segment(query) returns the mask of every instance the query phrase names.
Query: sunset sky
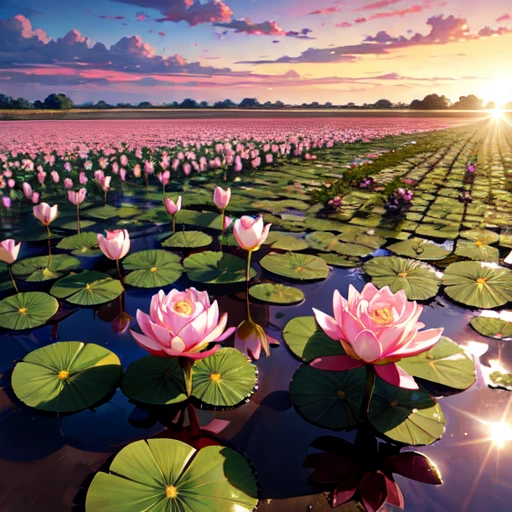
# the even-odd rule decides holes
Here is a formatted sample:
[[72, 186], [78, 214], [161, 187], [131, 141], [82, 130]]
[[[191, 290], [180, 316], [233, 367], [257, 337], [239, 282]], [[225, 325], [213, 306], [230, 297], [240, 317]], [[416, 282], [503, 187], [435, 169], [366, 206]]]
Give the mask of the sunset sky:
[[40, 100], [52, 92], [65, 92], [77, 103], [102, 100], [113, 103], [128, 101], [170, 102], [188, 97], [211, 102], [228, 98], [238, 101], [244, 97], [257, 97], [260, 101], [356, 103], [373, 102], [381, 98], [407, 102], [433, 92], [446, 95], [453, 100], [470, 93], [500, 103], [512, 100], [512, 2], [508, 0], [266, 0], [87, 0], [1, 0], [0, 5], [0, 93]]

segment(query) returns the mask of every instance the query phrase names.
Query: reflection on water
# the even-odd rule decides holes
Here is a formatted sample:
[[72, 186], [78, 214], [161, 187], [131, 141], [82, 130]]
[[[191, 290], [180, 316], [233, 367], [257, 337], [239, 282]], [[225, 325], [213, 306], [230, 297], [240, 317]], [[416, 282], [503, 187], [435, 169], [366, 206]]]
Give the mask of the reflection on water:
[[[304, 467], [304, 461], [317, 450], [314, 441], [327, 435], [334, 436], [339, 444], [358, 448], [351, 452], [351, 475], [382, 470], [382, 456], [400, 452], [399, 448], [385, 443], [376, 448], [376, 441], [363, 432], [330, 432], [307, 423], [293, 408], [288, 391], [291, 377], [301, 363], [292, 356], [285, 344], [273, 349], [270, 357], [261, 357], [256, 363], [259, 370], [259, 385], [251, 400], [238, 408], [220, 412], [173, 408], [143, 408], [132, 403], [118, 390], [104, 403], [91, 410], [58, 416], [27, 408], [16, 399], [9, 386], [11, 370], [14, 362], [33, 350], [53, 342], [78, 340], [103, 345], [118, 355], [125, 369], [134, 361], [148, 354], [133, 341], [128, 331], [138, 308], [147, 311], [152, 291], [129, 288], [123, 296], [96, 309], [87, 308], [62, 310], [54, 324], [35, 329], [31, 334], [0, 333], [0, 371], [4, 374], [0, 396], [0, 471], [3, 476], [0, 498], [1, 512], [38, 511], [66, 512], [76, 501], [78, 510], [82, 509], [83, 495], [79, 491], [90, 475], [104, 465], [122, 446], [134, 440], [152, 436], [177, 438], [201, 447], [205, 443], [218, 443], [238, 449], [248, 457], [256, 469], [263, 500], [261, 509], [278, 512], [305, 510], [312, 503], [315, 511], [330, 510], [330, 505], [323, 496], [310, 498], [320, 490], [307, 481], [312, 475], [311, 463]], [[512, 458], [512, 413], [508, 391], [488, 389], [479, 370], [478, 382], [465, 393], [444, 397], [443, 405], [448, 421], [444, 438], [436, 444], [415, 450], [428, 456], [439, 467], [445, 485], [429, 486], [405, 476], [393, 475], [405, 498], [406, 510], [417, 512], [510, 510]], [[362, 289], [364, 281], [360, 270], [334, 269], [327, 280], [300, 285], [306, 297], [305, 302], [294, 306], [270, 306], [252, 303], [251, 316], [271, 336], [281, 341], [280, 332], [291, 318], [311, 314], [312, 306], [329, 312], [332, 293], [336, 288], [345, 296], [350, 283]], [[467, 326], [474, 312], [454, 305], [442, 295], [426, 307], [422, 319], [428, 327], [444, 326], [446, 335], [463, 345], [478, 342], [489, 346], [481, 360], [486, 364], [496, 359], [509, 368], [512, 364], [512, 350], [506, 342], [484, 338]], [[229, 312], [229, 325], [238, 325], [246, 316], [244, 290], [234, 286], [208, 290], [219, 302], [220, 310]], [[158, 246], [154, 236], [146, 236], [133, 241], [133, 252]], [[182, 277], [176, 287], [194, 286]], [[367, 476], [362, 490], [375, 479]], [[397, 492], [392, 504], [401, 504]], [[262, 248], [255, 263], [265, 254]], [[388, 504], [383, 510], [397, 510]], [[293, 496], [293, 501], [280, 501]]]

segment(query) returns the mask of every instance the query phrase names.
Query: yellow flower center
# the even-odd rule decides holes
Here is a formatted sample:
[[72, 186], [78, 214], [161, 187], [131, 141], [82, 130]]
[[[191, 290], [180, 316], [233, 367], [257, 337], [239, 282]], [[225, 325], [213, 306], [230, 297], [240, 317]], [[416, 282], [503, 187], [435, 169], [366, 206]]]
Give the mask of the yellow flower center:
[[478, 278], [476, 282], [478, 283], [476, 284], [482, 285], [486, 283], [486, 279], [484, 278]]
[[25, 307], [23, 307], [19, 309], [19, 313], [22, 314], [26, 314], [27, 310], [27, 308]]
[[408, 273], [406, 272], [401, 272], [403, 273], [399, 273], [398, 276], [402, 278], [403, 278], [407, 277]]
[[389, 407], [395, 407], [400, 403], [396, 400], [392, 401], [389, 405], [391, 406]]
[[66, 380], [69, 376], [69, 371], [65, 370], [60, 370], [58, 374], [58, 379], [61, 380]]
[[475, 242], [475, 245], [479, 247], [483, 245], [484, 245], [482, 241], [479, 240]]
[[174, 308], [175, 312], [180, 313], [185, 315], [189, 315], [192, 313], [193, 309], [192, 305], [190, 302], [186, 301], [178, 301], [174, 306]]
[[153, 267], [149, 270], [153, 273], [157, 271], [157, 267]]
[[178, 492], [175, 486], [170, 485], [166, 487], [166, 497], [170, 499], [174, 499], [177, 497], [178, 493]]
[[381, 308], [379, 309], [373, 310], [370, 314], [370, 318], [371, 316], [372, 320], [379, 324], [388, 324], [393, 320], [393, 316], [392, 312], [390, 308]]
[[346, 393], [342, 390], [338, 390], [337, 389], [336, 394], [339, 399], [344, 399], [346, 395]]
[[219, 382], [221, 379], [221, 374], [211, 374], [210, 377], [211, 380], [215, 382]]
[[303, 271], [303, 267], [299, 266], [296, 270], [300, 272], [301, 271]]

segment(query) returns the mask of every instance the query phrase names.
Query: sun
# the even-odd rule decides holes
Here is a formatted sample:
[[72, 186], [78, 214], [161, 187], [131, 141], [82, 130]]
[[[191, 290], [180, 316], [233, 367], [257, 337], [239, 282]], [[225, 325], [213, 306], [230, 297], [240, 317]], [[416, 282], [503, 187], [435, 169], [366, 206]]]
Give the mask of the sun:
[[504, 115], [504, 111], [502, 107], [501, 106], [497, 106], [492, 110], [491, 114], [494, 120], [495, 119], [496, 120], [503, 119]]
[[505, 79], [496, 79], [488, 82], [484, 92], [484, 103], [494, 102], [496, 106], [495, 111], [501, 110], [504, 105], [512, 101], [512, 78], [507, 78]]

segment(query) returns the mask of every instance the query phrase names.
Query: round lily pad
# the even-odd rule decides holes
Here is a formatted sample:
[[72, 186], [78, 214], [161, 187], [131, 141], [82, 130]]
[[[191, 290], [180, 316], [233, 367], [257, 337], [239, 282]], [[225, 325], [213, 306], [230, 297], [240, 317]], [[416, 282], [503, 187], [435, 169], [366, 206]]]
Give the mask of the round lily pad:
[[[58, 227], [64, 230], [77, 231], [78, 227], [78, 224], [76, 220], [72, 220], [74, 221], [69, 221], [58, 225]], [[96, 223], [95, 221], [91, 220], [87, 220], [81, 219], [80, 222], [80, 228], [82, 229], [89, 228], [95, 225]]]
[[[242, 259], [227, 253], [208, 251], [195, 254], [188, 257], [183, 261], [183, 265], [188, 273], [188, 277], [193, 281], [211, 284], [225, 284], [241, 282], [245, 282], [246, 278], [246, 261]], [[255, 270], [251, 267], [250, 278], [254, 278], [257, 274]]]
[[213, 240], [212, 237], [199, 231], [185, 231], [183, 232], [179, 232], [174, 234], [161, 243], [163, 247], [180, 248], [185, 248], [185, 249], [206, 247], [211, 244]]
[[419, 261], [392, 256], [390, 257], [379, 257], [371, 260], [364, 264], [364, 270], [372, 277], [372, 281], [377, 287], [381, 288], [388, 285], [393, 293], [404, 290], [409, 300], [425, 300], [435, 296], [439, 288], [441, 279], [433, 268]]
[[308, 248], [308, 244], [304, 239], [298, 238], [288, 235], [273, 231], [275, 232], [270, 232], [268, 237], [264, 245], [269, 245], [273, 249], [288, 251], [300, 251]]
[[15, 276], [30, 282], [40, 282], [59, 278], [68, 273], [68, 271], [76, 269], [80, 267], [80, 260], [72, 256], [61, 254], [56, 255], [32, 257], [20, 261], [13, 265], [12, 269]]
[[335, 341], [328, 337], [318, 325], [314, 316], [295, 317], [287, 323], [283, 330], [283, 338], [292, 353], [305, 362], [310, 362], [319, 357], [345, 355], [345, 352], [340, 342]]
[[340, 242], [331, 246], [331, 250], [339, 254], [346, 256], [365, 257], [372, 253], [373, 249], [366, 246], [361, 245], [352, 243], [342, 243]]
[[446, 419], [440, 405], [424, 390], [412, 391], [399, 388], [391, 385], [377, 378], [375, 389], [372, 398], [368, 418], [371, 424], [380, 432], [392, 440], [412, 446], [421, 445], [428, 445], [440, 439], [445, 431]]
[[213, 355], [195, 362], [193, 368], [193, 386], [192, 395], [207, 405], [219, 407], [232, 407], [249, 398], [254, 392], [257, 382], [257, 369], [242, 353], [233, 348], [222, 348]]
[[0, 301], [0, 326], [7, 329], [18, 330], [31, 329], [45, 324], [50, 318], [54, 316], [58, 309], [58, 301], [53, 297], [45, 292], [33, 292], [19, 293], [15, 295], [8, 297]]
[[448, 338], [443, 337], [437, 344], [428, 351], [413, 357], [403, 359], [397, 364], [410, 375], [455, 389], [463, 390], [468, 388], [475, 382], [476, 376], [475, 366], [472, 358], [467, 354], [465, 350]]
[[102, 253], [98, 246], [97, 234], [92, 232], [83, 232], [78, 234], [62, 239], [56, 247], [60, 249], [72, 250], [71, 254], [78, 256], [94, 256]]
[[140, 359], [131, 364], [123, 377], [121, 388], [122, 392], [131, 399], [142, 403], [154, 405], [166, 405], [181, 402], [187, 399], [183, 374], [183, 370], [181, 367], [177, 358], [168, 358], [152, 356], [148, 356]]
[[293, 304], [300, 302], [305, 298], [304, 293], [298, 288], [281, 284], [265, 283], [252, 286], [249, 290], [249, 294], [254, 298], [263, 302], [282, 305]]
[[17, 397], [28, 406], [47, 411], [60, 412], [73, 412], [91, 407], [102, 399], [114, 388], [122, 373], [122, 369], [119, 358], [112, 352], [102, 346], [75, 341], [55, 343], [30, 352], [14, 369], [12, 376], [12, 387]]
[[50, 293], [58, 298], [63, 298], [72, 304], [87, 306], [102, 304], [113, 300], [123, 293], [124, 289], [120, 281], [116, 280], [105, 274], [94, 271], [87, 271], [77, 274], [71, 275], [56, 282], [51, 289]]
[[352, 268], [360, 266], [360, 261], [355, 257], [349, 257], [331, 253], [319, 253], [318, 256], [324, 260], [327, 264], [335, 267]]
[[496, 248], [485, 244], [479, 240], [475, 241], [467, 240], [458, 240], [455, 254], [459, 256], [479, 261], [499, 261], [499, 250]]
[[446, 269], [443, 280], [446, 294], [455, 301], [470, 306], [486, 309], [497, 307], [512, 301], [512, 273], [510, 270], [498, 267], [494, 265], [481, 262], [458, 262], [450, 264]]
[[258, 503], [256, 482], [252, 470], [244, 457], [235, 451], [221, 446], [209, 446], [198, 451], [181, 441], [168, 439], [148, 439], [134, 442], [122, 449], [113, 460], [109, 473], [100, 472], [96, 474], [89, 488], [86, 499], [86, 512], [139, 512], [143, 510], [154, 512], [178, 512], [182, 511], [207, 512], [252, 512]]
[[307, 365], [301, 365], [294, 374], [290, 386], [291, 399], [298, 412], [308, 421], [323, 428], [342, 429], [351, 427], [358, 423], [360, 410], [364, 393], [366, 378], [366, 368], [360, 368], [339, 372], [318, 370]]
[[428, 260], [432, 261], [437, 260], [441, 260], [447, 257], [451, 252], [451, 251], [440, 246], [429, 240], [418, 238], [411, 238], [411, 239], [393, 244], [387, 247], [387, 249], [400, 256], [404, 256], [421, 260]]
[[498, 318], [491, 318], [482, 316], [478, 316], [471, 319], [470, 325], [481, 335], [497, 339], [512, 339], [512, 323]]
[[297, 280], [310, 280], [325, 279], [329, 273], [329, 268], [323, 259], [312, 255], [300, 254], [290, 252], [285, 254], [270, 253], [263, 258], [260, 263], [263, 268], [268, 271], [281, 276]]
[[181, 277], [183, 270], [179, 255], [163, 250], [147, 250], [135, 253], [126, 257], [123, 261], [122, 265], [125, 270], [134, 270], [125, 277], [125, 283], [135, 287], [148, 288], [162, 287], [173, 283]]
[[498, 233], [489, 230], [481, 229], [472, 229], [465, 231], [461, 231], [460, 236], [467, 239], [475, 241], [480, 241], [485, 244], [489, 244], [496, 243], [499, 239]]
[[115, 217], [126, 218], [133, 217], [141, 212], [137, 206], [122, 206], [118, 208], [107, 204], [107, 205], [102, 206], [89, 209], [83, 211], [83, 214], [88, 217], [101, 220], [107, 220]]
[[386, 241], [385, 239], [375, 235], [370, 235], [366, 233], [362, 233], [360, 229], [348, 227], [342, 233], [342, 234], [337, 237], [340, 241], [348, 243], [355, 244], [368, 247], [372, 249], [377, 249], [384, 245]]
[[337, 236], [329, 232], [321, 231], [316, 231], [306, 235], [305, 239], [308, 245], [313, 249], [327, 252], [331, 251], [331, 246], [338, 242]]
[[[222, 215], [211, 212], [202, 212], [183, 209], [176, 213], [176, 223], [195, 226], [205, 228], [218, 229], [222, 229]], [[168, 216], [170, 222], [171, 218], [172, 217]]]

